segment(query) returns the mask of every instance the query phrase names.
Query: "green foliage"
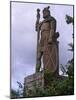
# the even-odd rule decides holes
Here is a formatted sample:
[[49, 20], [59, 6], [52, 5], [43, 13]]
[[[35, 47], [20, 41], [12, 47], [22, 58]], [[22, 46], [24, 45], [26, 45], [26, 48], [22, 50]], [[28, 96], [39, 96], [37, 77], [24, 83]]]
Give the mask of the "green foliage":
[[47, 68], [45, 71], [44, 69], [44, 77], [48, 85], [49, 84], [51, 84], [49, 83], [53, 80], [54, 76], [54, 73], [50, 72]]
[[73, 95], [74, 93], [74, 68], [73, 63], [74, 65], [74, 60], [73, 59], [69, 61], [68, 61], [67, 65], [68, 67], [67, 72], [66, 72], [68, 76], [65, 77], [63, 76], [56, 77], [54, 74], [55, 73], [50, 73], [50, 71], [46, 70], [44, 72], [45, 80], [47, 81], [45, 83], [46, 85], [44, 89], [39, 88], [35, 87], [35, 91], [33, 91], [28, 95], [25, 97], [38, 97], [53, 96], [68, 95]]
[[[47, 96], [54, 96], [67, 95], [73, 95], [74, 93], [74, 82], [73, 78], [74, 80], [72, 67], [69, 67], [72, 65], [70, 64], [68, 68], [67, 74], [68, 72], [68, 77], [65, 77], [61, 76], [61, 78], [52, 77], [53, 74], [49, 75], [51, 74], [49, 72], [45, 72], [46, 74], [46, 78], [48, 81], [47, 80], [48, 84], [49, 85], [45, 85], [47, 86], [43, 89], [37, 88], [35, 86], [35, 90], [37, 91], [31, 92], [34, 94], [32, 96], [38, 97], [39, 96], [43, 97], [44, 95], [44, 97]], [[28, 95], [27, 97], [29, 97]]]
[[19, 88], [17, 90], [11, 89], [11, 93], [10, 94], [12, 95], [10, 95], [12, 99], [21, 98], [23, 97], [23, 85], [19, 82], [17, 81], [18, 86]]
[[11, 89], [11, 99], [14, 99], [19, 97], [19, 92], [15, 90]]
[[62, 72], [62, 75], [65, 75], [67, 71], [66, 65], [65, 67], [61, 64], [60, 68]]
[[68, 15], [66, 15], [66, 23], [68, 24], [72, 24], [70, 23], [74, 24], [74, 18]]
[[74, 59], [73, 59], [69, 61], [68, 62], [69, 66], [68, 64], [68, 69], [67, 73], [69, 77], [70, 78], [74, 78]]

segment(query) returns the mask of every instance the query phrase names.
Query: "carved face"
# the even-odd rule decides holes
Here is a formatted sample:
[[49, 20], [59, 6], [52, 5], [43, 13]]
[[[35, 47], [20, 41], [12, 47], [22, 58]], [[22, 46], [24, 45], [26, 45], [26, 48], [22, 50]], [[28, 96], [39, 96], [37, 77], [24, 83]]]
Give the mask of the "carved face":
[[49, 15], [50, 17], [50, 12], [47, 10], [43, 10], [43, 17], [44, 19], [48, 17]]

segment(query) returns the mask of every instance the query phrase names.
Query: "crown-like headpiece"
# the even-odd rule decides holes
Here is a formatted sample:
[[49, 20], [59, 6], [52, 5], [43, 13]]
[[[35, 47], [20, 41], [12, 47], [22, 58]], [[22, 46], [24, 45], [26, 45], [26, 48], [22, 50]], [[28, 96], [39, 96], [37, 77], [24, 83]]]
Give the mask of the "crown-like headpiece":
[[50, 6], [49, 6], [45, 8], [44, 7], [43, 12], [46, 11], [51, 12], [49, 10]]

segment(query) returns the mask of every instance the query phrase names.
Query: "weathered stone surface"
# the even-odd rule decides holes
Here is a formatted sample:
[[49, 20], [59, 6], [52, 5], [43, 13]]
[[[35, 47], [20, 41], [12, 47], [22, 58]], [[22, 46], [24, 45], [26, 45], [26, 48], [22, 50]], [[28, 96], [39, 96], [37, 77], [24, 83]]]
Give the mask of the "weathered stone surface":
[[37, 47], [37, 52], [36, 67], [36, 72], [39, 72], [40, 70], [41, 64], [41, 60], [43, 56], [43, 68], [46, 69], [51, 70], [49, 71], [58, 73], [59, 71], [58, 72], [59, 62], [59, 50], [57, 38], [59, 37], [59, 33], [57, 32], [56, 31], [56, 19], [50, 15], [50, 12], [49, 7], [47, 7], [43, 9], [43, 16], [44, 20], [41, 22], [39, 22], [40, 16], [39, 12], [37, 12], [37, 16], [36, 27], [36, 31], [38, 32]]
[[35, 93], [35, 89], [38, 88], [43, 89], [44, 87], [44, 74], [41, 70], [41, 72], [33, 74], [34, 75], [27, 76], [24, 80], [24, 87], [26, 95], [29, 95], [29, 91], [30, 92], [32, 93], [30, 94], [31, 96], [34, 91]]
[[26, 96], [27, 97], [31, 96], [35, 96], [36, 90], [39, 90], [37, 89], [45, 91], [46, 88], [50, 86], [51, 83], [55, 80], [55, 81], [62, 80], [66, 79], [67, 78], [63, 76], [59, 76], [53, 73], [53, 74], [49, 72], [45, 71], [40, 71], [40, 72], [30, 75], [26, 77], [25, 76], [24, 83], [24, 93]]
[[58, 56], [59, 51], [58, 42], [54, 43], [50, 45], [46, 45], [44, 49], [44, 53], [43, 57], [44, 69], [46, 70], [50, 70], [48, 71], [53, 72], [57, 74], [59, 73], [59, 54]]

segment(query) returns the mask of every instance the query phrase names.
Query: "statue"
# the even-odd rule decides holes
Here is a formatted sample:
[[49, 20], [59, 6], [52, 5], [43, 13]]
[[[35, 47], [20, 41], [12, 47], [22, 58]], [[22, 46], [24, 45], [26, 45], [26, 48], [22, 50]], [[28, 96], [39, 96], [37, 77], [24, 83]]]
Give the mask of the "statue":
[[58, 43], [57, 38], [59, 37], [59, 33], [57, 32], [56, 31], [56, 20], [55, 18], [51, 16], [49, 8], [50, 8], [49, 6], [43, 9], [43, 16], [44, 20], [42, 22], [38, 21], [40, 20], [40, 9], [37, 9], [37, 19], [36, 24], [37, 38], [37, 52], [36, 67], [36, 72], [39, 72], [41, 67], [41, 59], [43, 56], [43, 62], [44, 70], [47, 69], [52, 72], [56, 72], [56, 71], [58, 72], [59, 63], [59, 59], [58, 56], [59, 58], [58, 51]]
[[[36, 94], [36, 88], [39, 89], [43, 90], [43, 92], [46, 88], [48, 89], [49, 84], [47, 84], [51, 81], [52, 84], [52, 81], [47, 78], [48, 76], [52, 79], [57, 80], [58, 78], [58, 81], [61, 77], [59, 75], [59, 70], [58, 72], [59, 66], [59, 50], [58, 46], [59, 42], [57, 40], [58, 36], [59, 38], [59, 34], [60, 33], [56, 32], [56, 20], [55, 18], [51, 16], [50, 12], [49, 7], [47, 7], [43, 9], [43, 16], [44, 20], [40, 22], [40, 9], [37, 9], [37, 17], [36, 24], [35, 28], [36, 26], [37, 36], [37, 50], [36, 65], [36, 73], [28, 76], [24, 79], [24, 90], [26, 95], [35, 96], [33, 95], [34, 91]], [[42, 61], [41, 63], [42, 58], [43, 56], [43, 68], [42, 72], [40, 68], [41, 68]], [[51, 76], [52, 74], [52, 78]], [[31, 95], [30, 93], [31, 91]]]

